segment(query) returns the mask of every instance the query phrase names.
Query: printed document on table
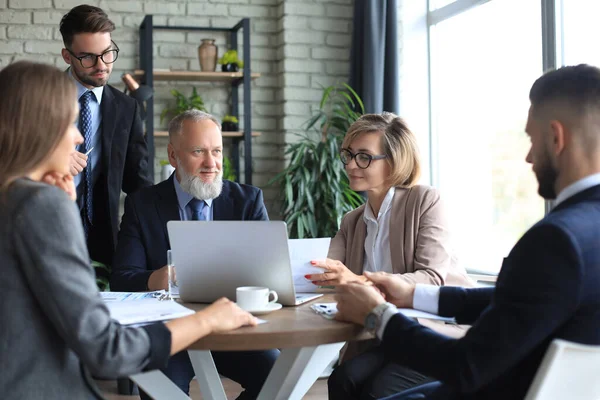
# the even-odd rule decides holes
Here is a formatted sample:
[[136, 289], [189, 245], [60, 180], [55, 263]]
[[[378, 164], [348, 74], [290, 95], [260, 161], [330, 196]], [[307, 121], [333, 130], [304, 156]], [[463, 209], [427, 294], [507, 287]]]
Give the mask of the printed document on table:
[[163, 289], [158, 291], [146, 292], [100, 292], [101, 296], [104, 301], [128, 301], [146, 299], [151, 299], [160, 297], [166, 293]]
[[143, 300], [121, 301], [104, 301], [109, 310], [111, 318], [123, 325], [137, 324], [168, 320], [183, 317], [189, 315], [194, 314], [193, 310], [189, 309], [174, 301], [167, 300], [163, 301], [156, 299], [141, 299]]
[[326, 259], [328, 252], [331, 238], [317, 238], [313, 239], [289, 239], [288, 244], [294, 284], [296, 293], [314, 293], [318, 287], [304, 277], [304, 275], [320, 274], [324, 272], [323, 269], [315, 267], [310, 264], [310, 260], [322, 260]]

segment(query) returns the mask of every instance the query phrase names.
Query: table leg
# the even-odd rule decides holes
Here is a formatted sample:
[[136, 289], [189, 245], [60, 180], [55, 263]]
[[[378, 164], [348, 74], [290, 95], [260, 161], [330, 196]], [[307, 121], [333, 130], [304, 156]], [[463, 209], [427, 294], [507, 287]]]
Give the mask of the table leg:
[[257, 400], [300, 400], [306, 393], [343, 346], [345, 343], [334, 343], [312, 347], [283, 349], [265, 383]]
[[190, 398], [176, 385], [165, 375], [159, 370], [152, 370], [152, 371], [131, 375], [130, 379], [137, 383], [137, 385], [147, 393], [151, 398], [159, 400], [165, 399], [174, 400], [190, 400]]
[[227, 400], [223, 386], [210, 351], [188, 350], [189, 356], [196, 375], [203, 398], [207, 400]]

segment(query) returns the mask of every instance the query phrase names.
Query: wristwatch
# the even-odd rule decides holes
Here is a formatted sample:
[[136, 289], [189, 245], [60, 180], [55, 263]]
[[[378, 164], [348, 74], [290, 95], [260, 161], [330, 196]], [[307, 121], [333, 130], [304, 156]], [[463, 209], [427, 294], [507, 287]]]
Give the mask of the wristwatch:
[[388, 302], [377, 305], [366, 317], [365, 320], [365, 329], [371, 333], [375, 334], [380, 326], [381, 324], [381, 319], [384, 313], [387, 309], [391, 307], [396, 308], [394, 305]]

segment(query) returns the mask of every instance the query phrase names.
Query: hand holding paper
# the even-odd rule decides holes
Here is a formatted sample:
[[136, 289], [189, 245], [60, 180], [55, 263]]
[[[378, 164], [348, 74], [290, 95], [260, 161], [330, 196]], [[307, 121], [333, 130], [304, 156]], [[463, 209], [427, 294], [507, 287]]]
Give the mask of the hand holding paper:
[[365, 277], [360, 275], [356, 275], [351, 271], [340, 261], [327, 258], [324, 260], [312, 260], [310, 264], [320, 269], [320, 273], [307, 276], [314, 284], [326, 286], [332, 286], [350, 283], [351, 282], [357, 282], [364, 283], [367, 281]]
[[318, 259], [325, 259], [328, 252], [330, 242], [330, 238], [319, 238], [317, 239], [292, 239], [288, 240], [288, 244], [292, 269], [295, 291], [299, 293], [314, 293], [319, 287], [304, 276], [308, 275], [322, 273], [321, 269], [317, 268], [311, 264], [311, 260]]

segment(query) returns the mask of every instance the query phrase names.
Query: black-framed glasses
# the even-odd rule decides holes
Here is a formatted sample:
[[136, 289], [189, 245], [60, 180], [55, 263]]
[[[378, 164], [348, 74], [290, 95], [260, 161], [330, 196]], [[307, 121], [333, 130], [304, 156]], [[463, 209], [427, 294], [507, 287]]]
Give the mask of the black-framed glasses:
[[111, 42], [114, 48], [107, 50], [99, 55], [91, 54], [87, 54], [83, 56], [78, 56], [69, 49], [67, 47], [67, 51], [74, 57], [79, 60], [83, 68], [92, 68], [96, 65], [99, 57], [105, 64], [111, 64], [115, 62], [118, 57], [119, 49], [115, 42], [111, 40]]
[[359, 168], [364, 169], [368, 168], [373, 160], [385, 159], [388, 155], [373, 155], [366, 153], [362, 152], [354, 153], [347, 149], [341, 149], [339, 154], [341, 162], [345, 165], [348, 165], [353, 158]]

